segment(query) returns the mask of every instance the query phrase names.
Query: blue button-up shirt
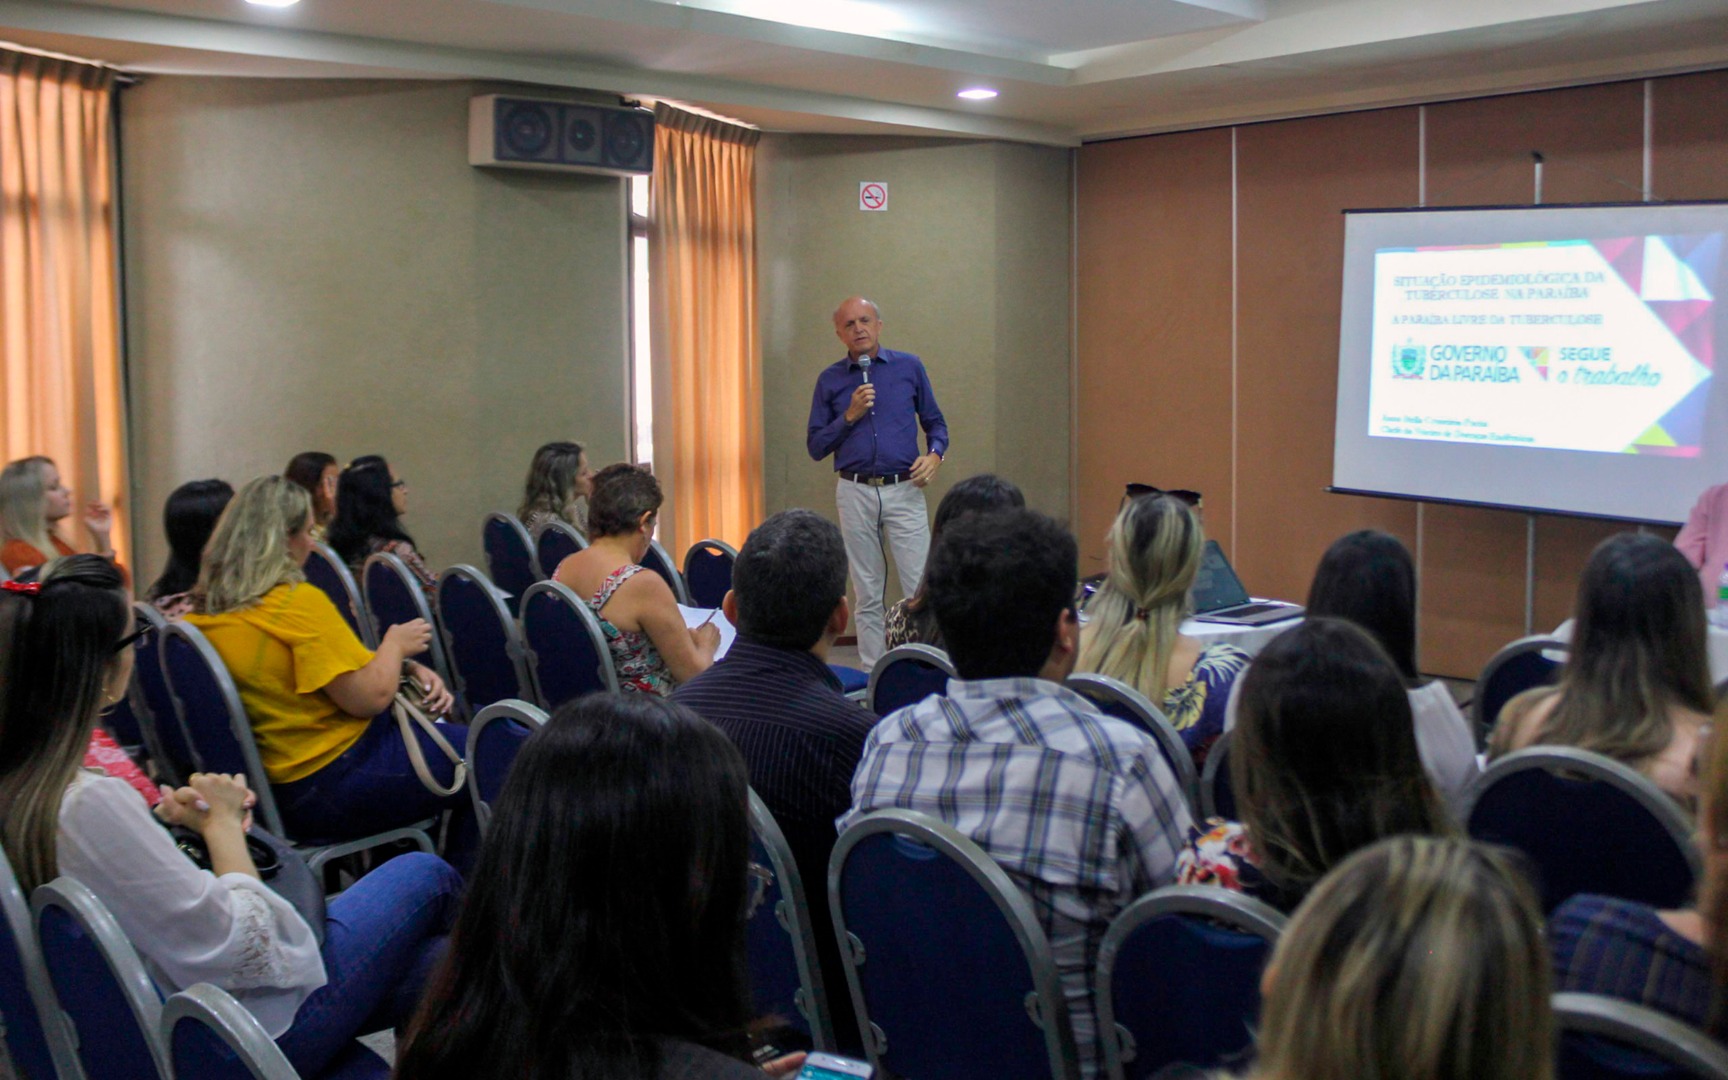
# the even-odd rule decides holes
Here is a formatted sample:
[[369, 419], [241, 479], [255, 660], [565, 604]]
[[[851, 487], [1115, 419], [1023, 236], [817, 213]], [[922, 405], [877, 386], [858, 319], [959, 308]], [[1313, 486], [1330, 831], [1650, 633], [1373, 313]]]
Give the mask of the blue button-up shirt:
[[883, 348], [870, 367], [870, 383], [876, 387], [876, 407], [852, 425], [844, 417], [855, 389], [863, 383], [862, 367], [848, 357], [825, 368], [818, 377], [809, 419], [806, 447], [814, 461], [833, 454], [835, 470], [870, 475], [890, 475], [907, 472], [918, 457], [918, 428], [921, 423], [930, 452], [945, 456], [949, 435], [925, 368], [916, 355]]

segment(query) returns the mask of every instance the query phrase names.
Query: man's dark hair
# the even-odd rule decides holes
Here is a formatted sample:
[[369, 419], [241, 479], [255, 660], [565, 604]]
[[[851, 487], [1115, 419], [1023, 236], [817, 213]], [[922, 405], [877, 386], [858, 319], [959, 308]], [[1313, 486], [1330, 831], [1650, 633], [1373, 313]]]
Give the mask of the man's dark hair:
[[746, 639], [766, 645], [795, 650], [808, 650], [820, 640], [828, 621], [846, 592], [848, 565], [842, 534], [833, 523], [807, 509], [790, 509], [770, 517], [750, 533], [733, 568], [732, 582], [737, 608], [739, 633]]
[[957, 672], [964, 679], [1036, 676], [1049, 658], [1058, 614], [1073, 606], [1077, 580], [1077, 543], [1066, 527], [1048, 516], [1024, 508], [966, 515], [944, 529], [926, 576], [927, 597]]

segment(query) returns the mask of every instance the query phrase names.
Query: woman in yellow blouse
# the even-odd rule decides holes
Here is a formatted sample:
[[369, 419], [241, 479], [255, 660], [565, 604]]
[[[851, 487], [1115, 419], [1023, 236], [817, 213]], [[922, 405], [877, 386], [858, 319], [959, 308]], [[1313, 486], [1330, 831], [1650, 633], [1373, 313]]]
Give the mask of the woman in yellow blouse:
[[[338, 839], [362, 836], [455, 810], [459, 819], [472, 818], [467, 793], [441, 798], [427, 790], [414, 772], [397, 726], [387, 715], [401, 676], [408, 673], [425, 687], [429, 712], [442, 714], [454, 704], [447, 688], [433, 671], [406, 658], [424, 651], [432, 629], [423, 619], [392, 626], [374, 653], [359, 641], [327, 596], [305, 580], [301, 569], [312, 548], [310, 499], [304, 489], [281, 476], [265, 476], [247, 483], [224, 512], [206, 550], [190, 622], [204, 633], [225, 663], [238, 688], [287, 829], [293, 836]], [[428, 762], [446, 785], [450, 768], [439, 750], [422, 734]], [[465, 746], [465, 727], [441, 724], [451, 746]], [[472, 838], [453, 831], [453, 845]]]

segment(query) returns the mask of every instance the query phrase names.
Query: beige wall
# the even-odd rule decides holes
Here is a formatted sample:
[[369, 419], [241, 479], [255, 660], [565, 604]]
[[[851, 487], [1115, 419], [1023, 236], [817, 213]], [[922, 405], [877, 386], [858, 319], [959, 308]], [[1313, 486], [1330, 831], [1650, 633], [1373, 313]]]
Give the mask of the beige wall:
[[[1008, 144], [827, 136], [769, 136], [760, 144], [758, 164], [759, 248], [764, 350], [766, 506], [769, 512], [800, 505], [834, 516], [832, 462], [812, 462], [804, 448], [814, 378], [844, 352], [832, 331], [831, 313], [841, 298], [863, 292], [883, 307], [883, 345], [922, 356], [951, 431], [952, 450], [930, 491], [932, 506], [954, 481], [979, 472], [996, 471], [1022, 485], [1032, 505], [1065, 518], [1069, 507], [1069, 360], [1070, 160], [1068, 151]], [[859, 181], [885, 181], [890, 192], [886, 214], [858, 210]]]
[[295, 451], [321, 448], [345, 460], [369, 452], [384, 453], [411, 484], [409, 526], [434, 566], [482, 561], [478, 527], [485, 511], [514, 507], [533, 447], [555, 438], [581, 439], [597, 464], [627, 456], [624, 182], [612, 178], [474, 169], [466, 161], [467, 101], [480, 87], [466, 83], [158, 78], [126, 91], [122, 104], [128, 360], [141, 587], [149, 583], [164, 554], [159, 511], [166, 494], [184, 480], [218, 475], [236, 482], [280, 469]]

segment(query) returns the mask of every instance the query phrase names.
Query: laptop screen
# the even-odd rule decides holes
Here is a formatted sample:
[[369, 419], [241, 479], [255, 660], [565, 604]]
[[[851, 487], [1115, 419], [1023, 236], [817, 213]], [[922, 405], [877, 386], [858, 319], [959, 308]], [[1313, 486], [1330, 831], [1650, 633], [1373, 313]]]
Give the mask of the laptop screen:
[[1250, 597], [1216, 541], [1209, 538], [1205, 544], [1201, 563], [1192, 591], [1195, 614], [1204, 614], [1228, 607], [1250, 602]]

